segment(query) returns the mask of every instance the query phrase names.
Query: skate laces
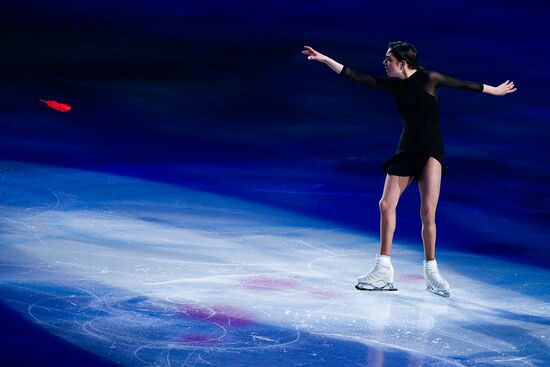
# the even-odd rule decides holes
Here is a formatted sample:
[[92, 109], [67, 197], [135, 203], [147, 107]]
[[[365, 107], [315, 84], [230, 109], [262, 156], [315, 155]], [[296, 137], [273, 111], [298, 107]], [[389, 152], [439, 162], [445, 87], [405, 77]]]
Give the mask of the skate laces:
[[360, 277], [360, 279], [366, 282], [368, 282], [372, 280], [376, 280], [385, 275], [390, 271], [391, 267], [391, 266], [380, 264], [382, 263], [376, 263], [372, 269], [366, 274]]
[[445, 288], [449, 287], [447, 281], [443, 278], [439, 272], [439, 269], [436, 267], [433, 268], [429, 268], [425, 269], [426, 275], [427, 273], [427, 279], [425, 279], [431, 283], [435, 283], [438, 287], [439, 288]]

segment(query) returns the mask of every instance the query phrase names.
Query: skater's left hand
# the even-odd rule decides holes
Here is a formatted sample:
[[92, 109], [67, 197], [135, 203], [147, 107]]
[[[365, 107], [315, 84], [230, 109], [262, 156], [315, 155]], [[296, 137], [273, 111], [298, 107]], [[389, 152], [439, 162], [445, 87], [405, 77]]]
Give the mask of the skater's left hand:
[[503, 83], [497, 87], [494, 87], [493, 95], [498, 96], [503, 96], [507, 94], [515, 92], [517, 88], [515, 88], [514, 83], [508, 80], [507, 81]]

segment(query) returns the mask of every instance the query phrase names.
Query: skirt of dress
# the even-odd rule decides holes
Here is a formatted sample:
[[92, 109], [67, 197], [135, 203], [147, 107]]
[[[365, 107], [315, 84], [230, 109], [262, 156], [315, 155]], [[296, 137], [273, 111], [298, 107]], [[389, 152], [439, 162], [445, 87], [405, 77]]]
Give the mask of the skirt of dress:
[[422, 172], [425, 165], [430, 156], [435, 158], [441, 163], [442, 169], [442, 174], [448, 174], [448, 168], [443, 165], [443, 157], [439, 155], [431, 153], [403, 152], [396, 154], [383, 164], [382, 167], [383, 171], [388, 174], [398, 176], [412, 176], [416, 182], [422, 178]]

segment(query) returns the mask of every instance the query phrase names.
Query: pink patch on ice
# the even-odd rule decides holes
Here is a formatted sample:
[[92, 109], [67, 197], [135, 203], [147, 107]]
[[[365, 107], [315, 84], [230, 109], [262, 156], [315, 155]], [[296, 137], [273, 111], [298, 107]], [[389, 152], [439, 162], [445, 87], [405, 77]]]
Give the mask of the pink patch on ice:
[[423, 282], [424, 280], [422, 275], [412, 273], [410, 274], [405, 274], [398, 277], [399, 282], [400, 281], [409, 282]]
[[184, 304], [179, 307], [178, 312], [186, 316], [195, 320], [204, 320], [209, 318], [214, 315], [214, 311], [207, 307], [201, 305], [193, 304]]
[[339, 291], [336, 290], [322, 289], [315, 288], [310, 291], [310, 295], [311, 294], [316, 297], [322, 299], [326, 299], [330, 300], [340, 298], [343, 296], [343, 293]]
[[251, 277], [239, 279], [242, 286], [249, 289], [260, 290], [283, 290], [296, 288], [298, 286], [298, 282], [290, 279], [274, 278], [269, 277], [265, 276], [259, 277]]
[[190, 344], [198, 346], [209, 346], [218, 345], [222, 343], [222, 341], [218, 339], [211, 338], [207, 336], [199, 335], [190, 335], [182, 337], [181, 341], [186, 344]]
[[216, 306], [208, 307], [197, 305], [183, 305], [179, 308], [179, 312], [184, 315], [195, 320], [218, 324], [224, 326], [243, 327], [252, 326], [255, 322], [253, 315], [249, 312], [243, 309], [237, 307], [220, 305]]
[[249, 312], [245, 310], [235, 307], [231, 306], [216, 306], [212, 308], [215, 313], [209, 320], [211, 320], [219, 324], [225, 324], [230, 326], [239, 327], [245, 327], [254, 324], [254, 320], [253, 315]]

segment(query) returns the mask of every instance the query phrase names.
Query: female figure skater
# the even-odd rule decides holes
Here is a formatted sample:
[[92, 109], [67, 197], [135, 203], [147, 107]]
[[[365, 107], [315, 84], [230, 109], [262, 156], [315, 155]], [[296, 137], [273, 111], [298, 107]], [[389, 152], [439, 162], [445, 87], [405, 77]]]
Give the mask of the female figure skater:
[[380, 251], [376, 258], [375, 266], [366, 274], [359, 277], [356, 288], [360, 290], [379, 290], [390, 291], [397, 290], [393, 285], [394, 270], [390, 258], [392, 242], [396, 224], [396, 208], [400, 197], [412, 180], [417, 181], [421, 197], [421, 206], [420, 210], [425, 259], [423, 273], [427, 291], [446, 297], [450, 295], [448, 282], [440, 275], [435, 256], [436, 227], [435, 216], [440, 191], [441, 175], [447, 171], [443, 167], [444, 148], [440, 131], [437, 92], [438, 87], [448, 87], [486, 93], [501, 96], [517, 91], [513, 82], [507, 81], [496, 87], [478, 83], [458, 80], [433, 71], [426, 70], [418, 64], [418, 53], [413, 44], [399, 41], [390, 43], [383, 62], [388, 77], [375, 77], [357, 72], [316, 51], [307, 45], [302, 52], [310, 59], [324, 63], [337, 73], [350, 80], [359, 84], [389, 92], [395, 96], [398, 109], [403, 119], [403, 126], [398, 147], [395, 153], [383, 166], [386, 176], [382, 197], [379, 203], [381, 217], [380, 224]]

